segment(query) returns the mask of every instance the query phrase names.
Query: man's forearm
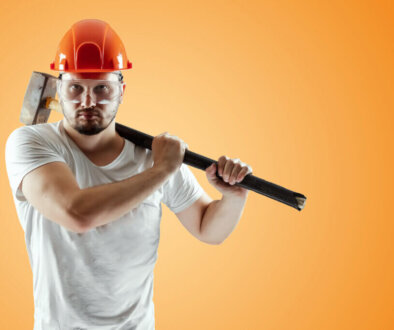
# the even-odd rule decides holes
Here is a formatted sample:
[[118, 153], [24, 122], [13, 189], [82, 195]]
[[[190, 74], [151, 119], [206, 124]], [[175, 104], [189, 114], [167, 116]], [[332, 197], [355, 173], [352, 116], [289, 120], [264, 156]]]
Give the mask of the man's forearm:
[[204, 241], [210, 242], [218, 244], [224, 241], [229, 236], [236, 226], [243, 212], [244, 206], [246, 201], [246, 197], [229, 197], [223, 196], [221, 200], [215, 200], [210, 203], [203, 216], [200, 229], [201, 234], [204, 238]]
[[109, 223], [121, 217], [135, 207], [160, 187], [169, 178], [170, 174], [158, 167], [155, 166], [136, 175], [124, 180], [118, 182], [106, 184], [80, 190], [73, 198], [70, 207], [70, 213], [72, 213], [76, 221], [80, 222], [81, 226], [85, 231], [95, 227]]

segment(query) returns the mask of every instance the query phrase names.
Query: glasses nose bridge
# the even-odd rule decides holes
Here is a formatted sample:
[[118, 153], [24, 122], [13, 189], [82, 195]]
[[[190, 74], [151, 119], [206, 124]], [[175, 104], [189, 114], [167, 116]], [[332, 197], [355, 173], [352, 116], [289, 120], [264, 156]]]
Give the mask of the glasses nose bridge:
[[[97, 97], [93, 91], [93, 90], [95, 87], [94, 85], [92, 86], [83, 85], [84, 90], [83, 91], [80, 96], [81, 100], [81, 103], [87, 105], [87, 106], [92, 104], [92, 103], [96, 104], [97, 102]], [[87, 102], [88, 98], [90, 102]], [[93, 92], [93, 97], [92, 95]]]
[[[83, 93], [82, 91], [81, 95], [87, 94], [91, 94], [95, 87], [94, 85], [92, 86], [87, 85], [83, 85]], [[87, 92], [90, 91], [90, 93]]]
[[88, 96], [92, 99], [96, 100], [97, 96], [94, 91], [96, 84], [88, 85], [83, 84], [83, 90], [80, 97], [85, 98]]

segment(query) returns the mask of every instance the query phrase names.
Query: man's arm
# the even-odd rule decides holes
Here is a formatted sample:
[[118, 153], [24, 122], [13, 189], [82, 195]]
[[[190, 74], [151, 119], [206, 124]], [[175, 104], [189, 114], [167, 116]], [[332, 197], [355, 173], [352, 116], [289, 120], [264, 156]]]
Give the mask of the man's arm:
[[223, 196], [221, 200], [212, 200], [205, 192], [202, 196], [188, 208], [176, 214], [176, 215], [185, 228], [196, 238], [203, 242], [214, 245], [221, 244], [232, 232], [238, 223], [243, 211], [246, 200], [245, 198], [229, 197]]
[[198, 199], [190, 206], [181, 212], [175, 213], [177, 217], [185, 228], [195, 237], [201, 241], [209, 244], [213, 244], [213, 242], [209, 242], [204, 239], [201, 233], [201, 227], [202, 219], [206, 210], [211, 202], [212, 202], [212, 198], [204, 191], [201, 197]]
[[[176, 214], [178, 218], [190, 233], [200, 240], [209, 244], [220, 244], [229, 236], [236, 226], [241, 218], [248, 194], [248, 190], [238, 186], [233, 186], [237, 182], [241, 182], [247, 174], [252, 172], [251, 167], [237, 159], [231, 159], [226, 156], [221, 156], [218, 161], [217, 165], [213, 162], [206, 170], [206, 175], [208, 180], [222, 195], [221, 200], [213, 200], [204, 192], [202, 196], [188, 208]], [[216, 177], [216, 169], [218, 174], [221, 178]]]
[[180, 139], [165, 132], [154, 137], [152, 143], [152, 149], [153, 167], [127, 179], [121, 181], [88, 188], [80, 189], [73, 174], [68, 166], [62, 162], [56, 161], [50, 162], [36, 168], [24, 176], [20, 186], [27, 200], [42, 214], [47, 218], [75, 232], [82, 233], [98, 226], [106, 224], [118, 219], [135, 207], [155, 191], [181, 166], [187, 145]]
[[21, 188], [27, 200], [42, 214], [47, 218], [74, 232], [82, 233], [96, 227], [116, 220], [136, 206], [160, 187], [168, 178], [171, 172], [159, 166], [155, 166], [127, 179], [118, 182], [106, 184], [84, 189], [80, 189], [70, 169], [64, 162], [52, 162], [39, 167], [27, 174], [21, 184]]

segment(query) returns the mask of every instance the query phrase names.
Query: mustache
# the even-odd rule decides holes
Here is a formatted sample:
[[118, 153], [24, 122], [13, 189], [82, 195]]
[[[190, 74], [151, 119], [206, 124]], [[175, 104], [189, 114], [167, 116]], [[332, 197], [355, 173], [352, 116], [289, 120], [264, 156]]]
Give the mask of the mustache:
[[84, 108], [86, 109], [77, 110], [76, 115], [77, 117], [81, 115], [83, 113], [87, 113], [89, 115], [95, 115], [101, 117], [101, 115], [99, 111], [98, 111], [94, 108]]

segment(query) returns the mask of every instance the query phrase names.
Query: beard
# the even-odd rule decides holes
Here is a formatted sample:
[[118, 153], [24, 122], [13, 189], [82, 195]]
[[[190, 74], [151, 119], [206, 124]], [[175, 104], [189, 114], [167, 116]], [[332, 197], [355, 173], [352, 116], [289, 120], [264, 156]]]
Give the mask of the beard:
[[73, 128], [81, 134], [86, 135], [94, 135], [99, 133], [109, 126], [109, 124], [106, 126], [105, 127], [96, 123], [94, 124], [89, 125], [79, 124], [75, 125]]
[[[81, 134], [90, 136], [95, 135], [101, 132], [107, 128], [111, 124], [115, 117], [117, 112], [117, 108], [112, 114], [112, 116], [108, 123], [103, 123], [104, 120], [100, 112], [93, 108], [87, 108], [82, 110], [77, 111], [73, 120], [70, 120], [70, 118], [64, 114], [65, 117], [69, 123], [71, 127]], [[82, 112], [87, 113], [88, 115], [97, 116], [94, 118], [83, 118], [81, 115]]]

